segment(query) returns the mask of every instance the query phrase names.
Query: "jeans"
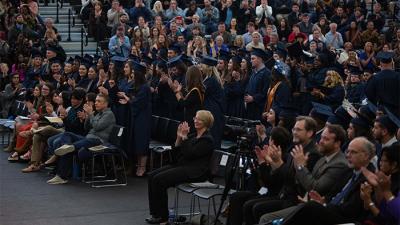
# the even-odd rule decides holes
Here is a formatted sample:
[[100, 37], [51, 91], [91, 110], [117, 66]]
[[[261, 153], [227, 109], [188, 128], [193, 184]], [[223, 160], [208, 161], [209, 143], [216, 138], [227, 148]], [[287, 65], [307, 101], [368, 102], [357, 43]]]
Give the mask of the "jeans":
[[102, 144], [100, 139], [89, 138], [69, 132], [65, 132], [59, 137], [61, 145], [66, 144], [71, 144], [75, 147], [75, 152], [72, 152], [65, 155], [61, 156], [57, 163], [57, 173], [61, 178], [66, 179], [71, 176], [72, 172], [73, 155], [76, 154], [76, 151], [80, 151], [77, 154], [79, 161], [83, 161], [91, 157], [92, 154], [87, 148]]

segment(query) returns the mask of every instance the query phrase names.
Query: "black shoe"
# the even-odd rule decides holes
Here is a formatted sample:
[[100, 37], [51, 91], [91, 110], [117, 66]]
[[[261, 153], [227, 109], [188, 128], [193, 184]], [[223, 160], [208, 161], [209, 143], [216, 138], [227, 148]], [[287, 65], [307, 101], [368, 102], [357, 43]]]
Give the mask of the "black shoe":
[[145, 221], [150, 224], [158, 224], [162, 223], [167, 222], [167, 220], [159, 217], [158, 218], [152, 217], [148, 218], [146, 218]]

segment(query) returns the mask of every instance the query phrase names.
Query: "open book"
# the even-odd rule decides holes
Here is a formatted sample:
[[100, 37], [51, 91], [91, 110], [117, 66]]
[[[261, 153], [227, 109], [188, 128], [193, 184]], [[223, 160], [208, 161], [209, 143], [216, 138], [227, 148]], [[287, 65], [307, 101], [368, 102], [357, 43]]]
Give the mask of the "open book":
[[54, 123], [63, 124], [63, 120], [61, 118], [57, 117], [49, 117], [45, 116], [45, 117], [50, 123]]

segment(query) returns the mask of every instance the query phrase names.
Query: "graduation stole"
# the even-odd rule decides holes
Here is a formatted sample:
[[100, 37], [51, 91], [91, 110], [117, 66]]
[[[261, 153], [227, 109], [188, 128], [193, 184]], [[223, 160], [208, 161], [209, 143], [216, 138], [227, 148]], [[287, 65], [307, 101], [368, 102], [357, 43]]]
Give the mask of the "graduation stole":
[[272, 105], [273, 100], [275, 96], [276, 91], [279, 86], [281, 83], [281, 81], [277, 82], [279, 83], [276, 83], [272, 89], [270, 88], [269, 88], [267, 96], [267, 102], [265, 108], [265, 112], [268, 112], [270, 109]]
[[195, 87], [191, 89], [188, 93], [185, 98], [187, 98], [192, 91], [196, 90], [198, 92], [200, 99], [202, 107], [203, 105], [204, 99], [204, 95], [201, 94], [200, 90], [196, 87]]

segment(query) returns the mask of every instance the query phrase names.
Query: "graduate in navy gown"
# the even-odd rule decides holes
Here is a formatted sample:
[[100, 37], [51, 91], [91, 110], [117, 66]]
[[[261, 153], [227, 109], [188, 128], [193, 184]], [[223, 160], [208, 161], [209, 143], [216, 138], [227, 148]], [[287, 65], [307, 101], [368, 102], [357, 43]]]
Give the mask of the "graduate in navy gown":
[[271, 73], [269, 69], [265, 65], [263, 61], [268, 60], [268, 54], [264, 51], [260, 49], [254, 49], [251, 53], [251, 61], [253, 69], [249, 82], [246, 88], [246, 93], [244, 97], [245, 105], [245, 118], [253, 120], [259, 120], [264, 109], [266, 101], [267, 92], [270, 85], [270, 80]]
[[226, 102], [226, 116], [240, 117], [239, 118], [243, 117], [244, 109], [244, 89], [242, 85], [242, 77], [243, 77], [240, 65], [242, 61], [242, 57], [236, 56], [229, 60], [228, 67], [228, 77], [227, 75], [228, 80], [224, 84], [224, 90]]
[[120, 104], [129, 104], [130, 110], [131, 120], [129, 136], [130, 142], [130, 157], [136, 156], [137, 160], [137, 166], [136, 175], [140, 177], [144, 175], [146, 170], [147, 155], [149, 147], [151, 131], [151, 121], [152, 117], [151, 104], [151, 92], [150, 87], [147, 82], [145, 76], [146, 71], [146, 67], [134, 61], [133, 63], [134, 73], [134, 84], [132, 93], [129, 96], [124, 94], [121, 96], [124, 98], [120, 99]]
[[210, 130], [212, 135], [214, 139], [214, 143], [216, 148], [220, 148], [221, 142], [224, 126], [224, 120], [225, 120], [223, 112], [224, 112], [224, 92], [222, 87], [220, 78], [217, 71], [216, 66], [218, 62], [217, 60], [208, 56], [202, 56], [200, 67], [204, 78], [203, 83], [205, 87], [205, 93], [204, 108], [212, 113], [214, 117], [214, 124]]

